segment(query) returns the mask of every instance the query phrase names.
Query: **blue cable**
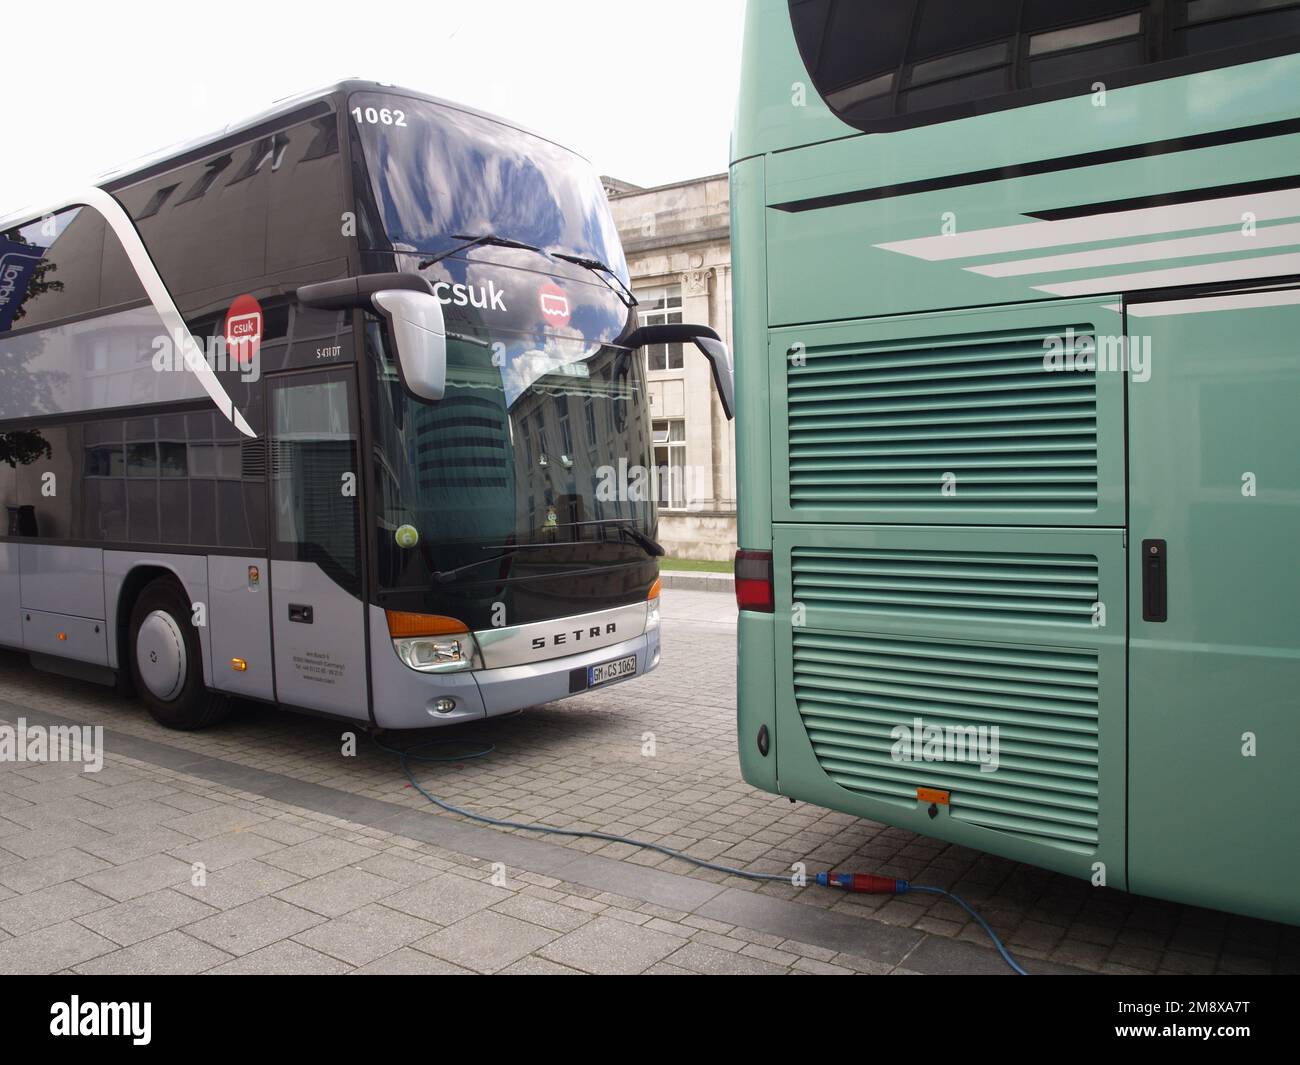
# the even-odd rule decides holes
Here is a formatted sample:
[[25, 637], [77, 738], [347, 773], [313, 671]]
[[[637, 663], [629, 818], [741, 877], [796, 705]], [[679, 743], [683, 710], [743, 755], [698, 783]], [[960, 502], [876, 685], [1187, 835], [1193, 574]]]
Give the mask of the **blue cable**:
[[496, 818], [459, 807], [439, 799], [426, 790], [415, 777], [410, 766], [410, 760], [434, 763], [443, 763], [463, 761], [486, 756], [495, 748], [491, 745], [461, 757], [433, 758], [413, 754], [429, 746], [454, 742], [449, 740], [436, 740], [416, 745], [406, 750], [399, 750], [385, 745], [376, 738], [375, 742], [383, 750], [398, 755], [409, 782], [425, 799], [444, 810], [492, 826], [574, 838], [583, 838], [624, 844], [653, 851], [683, 860], [698, 867], [753, 880], [791, 882], [786, 874], [766, 874], [742, 870], [704, 860], [662, 845], [597, 831], [565, 829], [545, 825], [531, 824]]
[[[660, 853], [702, 868], [755, 881], [791, 883], [791, 878], [784, 874], [768, 874], [743, 870], [707, 861], [662, 845], [597, 831], [565, 829], [544, 825], [523, 823], [481, 814], [453, 805], [433, 795], [420, 784], [411, 767], [411, 761], [433, 764], [455, 763], [485, 757], [495, 750], [495, 745], [483, 743], [479, 749], [448, 757], [434, 757], [417, 753], [430, 747], [479, 742], [448, 739], [435, 739], [404, 749], [391, 748], [372, 735], [375, 744], [382, 750], [399, 757], [404, 772], [413, 788], [428, 801], [443, 810], [493, 827], [508, 828], [543, 834], [619, 843]], [[1001, 956], [1018, 975], [1029, 975], [1014, 960], [987, 922], [961, 898], [942, 888], [913, 885], [901, 880], [907, 890], [942, 895], [956, 902], [977, 921], [990, 938]]]
[[940, 887], [913, 885], [909, 884], [908, 891], [934, 894], [946, 897], [957, 903], [982, 927], [993, 943], [999, 953], [1016, 974], [1023, 976], [1029, 975], [1014, 959], [1007, 950], [1000, 939], [987, 922], [967, 903], [962, 898]]

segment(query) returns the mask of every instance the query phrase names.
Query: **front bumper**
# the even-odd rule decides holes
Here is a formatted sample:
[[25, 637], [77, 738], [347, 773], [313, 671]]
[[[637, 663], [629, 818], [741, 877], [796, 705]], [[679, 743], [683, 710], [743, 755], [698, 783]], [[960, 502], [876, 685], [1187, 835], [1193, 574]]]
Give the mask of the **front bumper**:
[[[571, 675], [580, 669], [585, 679], [586, 667], [636, 654], [637, 674], [600, 686], [600, 691], [634, 679], [656, 668], [660, 660], [660, 630], [657, 626], [634, 638], [578, 654], [528, 664], [451, 673], [422, 673], [406, 666], [393, 651], [383, 610], [371, 610], [372, 677], [375, 718], [378, 727], [389, 729], [428, 728], [497, 716], [582, 693], [571, 684]], [[456, 708], [445, 714], [433, 708], [441, 698], [455, 699]]]

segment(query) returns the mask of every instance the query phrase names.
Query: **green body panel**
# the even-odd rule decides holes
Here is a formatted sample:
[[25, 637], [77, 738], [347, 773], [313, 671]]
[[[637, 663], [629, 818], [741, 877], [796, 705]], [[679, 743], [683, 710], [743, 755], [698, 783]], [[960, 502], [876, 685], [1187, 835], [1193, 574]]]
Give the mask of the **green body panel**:
[[738, 546], [761, 551], [770, 548], [772, 515], [772, 449], [774, 442], [768, 431], [767, 416], [770, 407], [771, 379], [763, 362], [769, 341], [766, 308], [766, 242], [764, 200], [764, 160], [756, 159], [736, 164], [731, 170], [730, 189], [733, 269], [732, 290], [734, 307], [733, 344], [736, 354], [736, 457], [738, 482], [747, 488], [738, 500]]
[[[1131, 542], [1134, 546], [1130, 591], [1129, 847], [1132, 888], [1138, 891], [1290, 921], [1298, 920], [1300, 868], [1300, 799], [1292, 764], [1300, 736], [1300, 569], [1294, 557], [1300, 538], [1300, 289], [1292, 306], [1224, 309], [1130, 320], [1130, 329], [1152, 338], [1151, 379], [1130, 384]], [[1142, 621], [1141, 542], [1158, 538], [1168, 542], [1168, 621], [1154, 624]], [[1242, 756], [1253, 735], [1255, 756]], [[1254, 474], [1254, 496], [1242, 477]]]
[[[732, 161], [740, 546], [774, 551], [776, 615], [742, 615], [738, 720], [742, 769], [754, 786], [1129, 890], [1300, 924], [1300, 806], [1287, 759], [1300, 745], [1300, 570], [1283, 550], [1300, 540], [1300, 289], [1300, 140], [1300, 134], [1268, 125], [1298, 119], [1300, 54], [891, 132], [864, 134], [836, 118], [819, 98], [796, 51], [786, 0], [750, 0]], [[999, 725], [1006, 751], [997, 772], [984, 774], [972, 763], [900, 759], [894, 731], [915, 716], [953, 730]], [[1120, 339], [1149, 357], [1150, 380], [1123, 365], [1061, 378], [1029, 373], [1035, 345], [1060, 328]], [[1168, 621], [1143, 621], [1142, 540], [1168, 541]], [[916, 787], [950, 792], [947, 807], [917, 800]], [[754, 735], [767, 724], [772, 753], [759, 756]], [[1257, 478], [1256, 495], [1242, 495], [1244, 474]]]
[[[738, 677], [737, 728], [742, 776], [750, 784], [768, 791], [777, 791], [776, 697], [773, 677], [774, 631], [772, 616], [741, 611], [738, 626], [739, 654], [746, 664]], [[732, 329], [736, 352], [767, 351], [766, 288], [766, 252], [764, 222], [764, 159], [754, 159], [734, 165], [731, 174], [731, 199], [733, 262], [733, 296], [746, 310], [737, 312]], [[749, 487], [738, 501], [738, 543], [742, 547], [760, 551], [772, 548], [771, 439], [767, 426], [772, 381], [761, 360], [747, 359], [737, 367], [737, 481]], [[769, 733], [768, 754], [761, 754], [758, 747], [759, 730], [765, 725]]]
[[[1293, 175], [1300, 159], [1300, 135], [1289, 135], [1232, 145], [1087, 167], [987, 184], [978, 184], [813, 211], [792, 212], [772, 209], [768, 212], [770, 321], [778, 325], [1047, 298], [1041, 286], [1088, 280], [1097, 269], [1057, 270], [1002, 278], [972, 272], [988, 260], [975, 255], [955, 262], [931, 261], [879, 245], [941, 235], [946, 221], [957, 235], [1026, 223], [1031, 213], [1075, 205]], [[838, 183], [821, 179], [819, 195], [890, 183], [876, 176], [884, 142], [902, 134], [864, 136], [781, 156], [769, 164], [769, 203], [786, 202], [791, 192], [771, 187], [777, 173], [794, 168], [816, 174], [841, 173]], [[1201, 257], [1175, 255], [1140, 263], [1142, 271], [1200, 263]], [[1088, 128], [1094, 109], [1086, 99], [1071, 103], [1083, 113], [1061, 119], [1067, 129]], [[1271, 254], [1245, 242], [1222, 255], [1224, 259]], [[1286, 114], [1275, 103], [1252, 121], [1268, 121]], [[943, 128], [954, 141], [962, 123], [909, 132], [933, 134]], [[1145, 132], [1154, 141], [1171, 133], [1153, 124]], [[1027, 260], [1052, 254], [1049, 246], [1024, 253]], [[1133, 242], [1123, 239], [1097, 242], [1099, 249]], [[1004, 148], [1004, 159], [1021, 159], [1020, 152]], [[1075, 152], [1074, 144], [1057, 143], [1057, 151]], [[1299, 62], [1290, 77], [1300, 87]], [[845, 276], [860, 279], [854, 286], [839, 282]], [[1023, 138], [1038, 140], [1033, 130], [1021, 130]], [[1148, 86], [1114, 92], [1139, 92]]]
[[[775, 647], [775, 629], [772, 615], [744, 611], [739, 614], [738, 635], [739, 654], [745, 665], [738, 675], [737, 720], [738, 749], [743, 778], [748, 783], [769, 792], [778, 792], [777, 759], [777, 706], [774, 653]], [[760, 731], [766, 725], [768, 732], [768, 749], [766, 755], [762, 754], [758, 744]]]

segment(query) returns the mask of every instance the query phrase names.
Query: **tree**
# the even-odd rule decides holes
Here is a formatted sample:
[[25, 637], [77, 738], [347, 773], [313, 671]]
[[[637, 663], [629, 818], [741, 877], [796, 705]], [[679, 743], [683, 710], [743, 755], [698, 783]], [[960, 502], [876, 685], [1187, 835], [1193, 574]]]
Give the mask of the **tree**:
[[[43, 344], [21, 351], [30, 345], [0, 345], [0, 412], [6, 408], [20, 416], [51, 411], [53, 403], [53, 386], [66, 376], [59, 371], [33, 371], [27, 364], [41, 352]], [[18, 430], [0, 434], [0, 460], [12, 468], [52, 457], [52, 448], [38, 430]], [[51, 277], [57, 270], [57, 264], [44, 258], [33, 271], [26, 290], [12, 320], [11, 329], [23, 318], [31, 301], [47, 292], [64, 290], [64, 283]], [[1, 237], [6, 243], [35, 247], [20, 231], [10, 231]]]
[[52, 449], [39, 430], [18, 430], [0, 434], [0, 460], [15, 469], [18, 465], [28, 465], [42, 458], [47, 459], [52, 458]]
[[[60, 292], [64, 290], [64, 284], [61, 280], [50, 279], [50, 275], [57, 271], [57, 264], [48, 259], [42, 259], [33, 271], [28, 283], [25, 295], [20, 301], [11, 321], [11, 329], [25, 316], [27, 304], [47, 292], [54, 291]], [[3, 239], [9, 243], [31, 247], [36, 246], [18, 230], [14, 230], [4, 235]]]

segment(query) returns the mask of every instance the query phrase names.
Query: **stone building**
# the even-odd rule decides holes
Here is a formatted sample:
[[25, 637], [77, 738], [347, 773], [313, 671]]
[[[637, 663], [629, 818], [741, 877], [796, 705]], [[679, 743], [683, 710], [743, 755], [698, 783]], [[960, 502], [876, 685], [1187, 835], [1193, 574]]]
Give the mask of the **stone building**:
[[[736, 547], [735, 437], [733, 424], [725, 418], [707, 360], [693, 346], [661, 345], [646, 350], [660, 511], [659, 537], [671, 556], [695, 559], [730, 560]], [[731, 274], [728, 177], [724, 174], [644, 189], [612, 178], [603, 179], [622, 240], [643, 324], [686, 322], [710, 325], [731, 346]]]

